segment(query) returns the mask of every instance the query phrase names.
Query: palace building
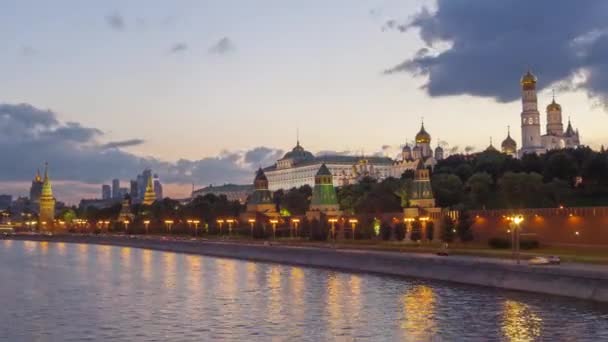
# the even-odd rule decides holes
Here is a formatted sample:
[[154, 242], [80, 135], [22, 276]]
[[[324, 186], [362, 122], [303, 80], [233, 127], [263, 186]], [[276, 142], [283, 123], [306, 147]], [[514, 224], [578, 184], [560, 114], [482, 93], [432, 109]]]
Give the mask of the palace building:
[[51, 183], [48, 173], [48, 164], [45, 165], [44, 177], [42, 186], [41, 193], [39, 200], [39, 220], [44, 230], [45, 229], [52, 229], [54, 224], [55, 216], [55, 207], [56, 201], [53, 195]]
[[268, 180], [268, 190], [275, 191], [281, 189], [289, 189], [306, 185], [315, 187], [315, 177], [323, 164], [332, 176], [332, 182], [335, 187], [358, 183], [363, 177], [370, 177], [380, 180], [390, 177], [400, 178], [405, 171], [415, 170], [420, 160], [426, 167], [433, 167], [439, 159], [443, 159], [444, 155], [443, 149], [438, 146], [433, 150], [431, 146], [431, 137], [422, 123], [420, 131], [417, 133], [413, 147], [406, 143], [399, 158], [395, 160], [388, 157], [331, 155], [316, 156], [303, 148], [298, 140], [296, 146], [273, 165], [264, 169], [265, 174]]
[[[580, 146], [579, 132], [573, 128], [569, 118], [566, 130], [564, 131], [562, 120], [562, 106], [556, 102], [554, 96], [552, 101], [546, 108], [547, 119], [546, 122], [546, 134], [541, 135], [541, 125], [540, 114], [538, 110], [537, 92], [536, 90], [537, 78], [529, 71], [521, 78], [522, 96], [521, 131], [522, 135], [522, 146], [518, 153], [520, 157], [527, 153], [532, 153], [541, 154], [553, 149], [570, 148], [575, 148]], [[511, 137], [509, 135], [503, 144], [507, 143], [506, 149], [511, 153], [511, 142], [506, 141]], [[503, 152], [506, 150], [503, 145]]]

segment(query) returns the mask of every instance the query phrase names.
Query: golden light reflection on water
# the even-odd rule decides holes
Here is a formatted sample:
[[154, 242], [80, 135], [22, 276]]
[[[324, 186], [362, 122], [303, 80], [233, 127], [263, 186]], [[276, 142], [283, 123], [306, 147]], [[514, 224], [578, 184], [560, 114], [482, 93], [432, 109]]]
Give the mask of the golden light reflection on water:
[[246, 264], [247, 276], [247, 289], [251, 289], [257, 287], [258, 268], [257, 264], [253, 262], [249, 262]]
[[503, 306], [503, 313], [502, 332], [508, 341], [519, 342], [532, 341], [536, 340], [540, 337], [542, 328], [542, 319], [533, 312], [529, 306], [523, 303], [511, 300], [506, 300]]
[[170, 289], [175, 289], [176, 285], [176, 255], [175, 253], [163, 253], [164, 269], [165, 273], [164, 274], [164, 282], [165, 288]]
[[404, 320], [401, 326], [405, 337], [409, 340], [419, 341], [432, 339], [436, 332], [437, 326], [435, 315], [436, 295], [434, 291], [431, 287], [423, 285], [416, 285], [403, 295], [402, 299], [404, 314]]
[[355, 320], [359, 318], [361, 311], [361, 276], [353, 274], [350, 278], [348, 282], [350, 293], [349, 301], [348, 301], [350, 308], [349, 310], [350, 314]]
[[152, 273], [153, 263], [152, 256], [153, 252], [151, 250], [143, 249], [142, 251], [141, 249], [142, 271], [142, 277], [146, 280], [148, 281], [152, 279]]
[[30, 241], [23, 241], [23, 243], [24, 249], [27, 254], [33, 254], [33, 252], [37, 249], [38, 245], [38, 242]]
[[13, 241], [11, 240], [3, 240], [3, 247], [8, 248], [12, 247], [13, 245]]
[[87, 254], [89, 249], [89, 245], [85, 244], [78, 244], [78, 250], [80, 254]]
[[267, 275], [267, 284], [269, 292], [268, 305], [268, 313], [270, 322], [279, 323], [281, 322], [283, 318], [281, 315], [282, 310], [281, 287], [281, 276], [280, 267], [276, 265], [271, 265]]
[[122, 263], [125, 264], [129, 265], [131, 262], [131, 253], [132, 251], [130, 247], [121, 247], [120, 251], [121, 259]]
[[337, 274], [332, 273], [328, 275], [327, 292], [327, 308], [329, 316], [328, 322], [330, 331], [334, 332], [338, 329], [342, 321], [342, 308], [340, 302], [342, 294], [341, 289], [342, 286]]
[[56, 249], [59, 255], [64, 256], [66, 255], [66, 251], [67, 247], [66, 243], [62, 242], [58, 242], [57, 244], [56, 242]]
[[45, 241], [41, 241], [40, 243], [39, 241], [39, 247], [41, 254], [46, 255], [48, 253], [49, 247], [49, 242]]
[[203, 270], [202, 266], [201, 257], [193, 255], [186, 255], [185, 260], [188, 267], [188, 274], [187, 279], [191, 281], [188, 282], [189, 293], [200, 293], [202, 285], [202, 279], [204, 275], [202, 274]]

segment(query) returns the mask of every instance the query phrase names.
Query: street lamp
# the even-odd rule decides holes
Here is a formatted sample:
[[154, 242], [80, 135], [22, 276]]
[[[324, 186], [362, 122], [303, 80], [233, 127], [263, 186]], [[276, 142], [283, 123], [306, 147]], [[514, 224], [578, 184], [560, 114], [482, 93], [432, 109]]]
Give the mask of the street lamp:
[[173, 224], [174, 224], [174, 221], [172, 220], [165, 220], [164, 222], [166, 226], [169, 233], [171, 233], [171, 229]]
[[517, 264], [520, 264], [520, 226], [521, 222], [525, 219], [521, 215], [517, 215], [510, 218], [511, 222], [512, 240], [512, 248], [514, 256], [516, 259]]
[[332, 239], [335, 243], [336, 238], [335, 235], [335, 223], [339, 222], [337, 218], [331, 218], [327, 220], [331, 225], [331, 231]]
[[255, 219], [251, 218], [247, 220], [250, 225], [250, 229], [251, 237], [253, 240], [254, 229], [254, 225], [256, 221]]
[[232, 226], [234, 222], [235, 224], [235, 220], [233, 219], [226, 219], [226, 223], [228, 223], [229, 229], [229, 236], [233, 235], [232, 234]]
[[273, 239], [276, 239], [276, 225], [280, 222], [276, 219], [272, 219], [268, 221], [272, 224], [273, 232]]
[[146, 234], [150, 233], [149, 232], [149, 228], [150, 220], [144, 220], [143, 222], [145, 229]]
[[226, 222], [222, 219], [217, 219], [216, 221], [219, 226], [219, 234], [221, 237], [222, 233], [222, 228], [224, 222]]
[[352, 239], [355, 240], [355, 232], [356, 226], [358, 223], [358, 219], [354, 218], [348, 220], [351, 225], [352, 231]]
[[130, 221], [129, 220], [125, 220], [123, 221], [125, 228], [125, 232], [127, 235], [128, 231], [128, 226], [130, 223]]
[[199, 223], [200, 225], [200, 220], [192, 220], [193, 224], [194, 224], [194, 228], [195, 236], [199, 235], [197, 234]]
[[[295, 235], [298, 236], [298, 226], [300, 222], [300, 219], [296, 218], [292, 218], [291, 221], [293, 225], [293, 229], [295, 230]], [[291, 230], [290, 231], [291, 233]]]

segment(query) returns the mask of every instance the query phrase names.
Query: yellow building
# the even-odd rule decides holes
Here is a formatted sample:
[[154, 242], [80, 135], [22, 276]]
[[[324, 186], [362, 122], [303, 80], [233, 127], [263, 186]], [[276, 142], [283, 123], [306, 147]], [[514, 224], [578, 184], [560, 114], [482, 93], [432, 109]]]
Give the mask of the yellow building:
[[54, 225], [55, 213], [55, 199], [53, 196], [51, 184], [50, 179], [48, 175], [48, 164], [46, 164], [45, 169], [43, 183], [40, 197], [39, 202], [39, 213], [40, 227], [44, 230], [52, 230]]
[[149, 176], [147, 180], [147, 184], [142, 204], [147, 205], [152, 205], [156, 200], [156, 195], [152, 181], [152, 176]]

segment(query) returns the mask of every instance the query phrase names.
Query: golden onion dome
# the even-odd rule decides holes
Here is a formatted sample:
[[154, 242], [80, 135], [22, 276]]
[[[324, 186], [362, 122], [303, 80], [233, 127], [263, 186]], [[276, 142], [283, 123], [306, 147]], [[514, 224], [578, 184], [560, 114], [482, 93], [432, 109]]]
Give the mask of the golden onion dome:
[[547, 106], [547, 112], [552, 111], [561, 111], [561, 105], [555, 102], [555, 99], [553, 99], [551, 103], [548, 105]]
[[517, 148], [517, 144], [516, 144], [515, 140], [510, 137], [510, 133], [509, 131], [508, 135], [505, 140], [502, 141], [501, 148], [503, 153], [511, 154], [516, 152]]
[[534, 89], [537, 81], [537, 78], [529, 71], [527, 71], [522, 77], [520, 82], [523, 88], [526, 89]]
[[423, 122], [420, 130], [415, 137], [416, 143], [424, 143], [429, 144], [431, 141], [431, 137], [429, 133], [425, 131], [424, 125]]

